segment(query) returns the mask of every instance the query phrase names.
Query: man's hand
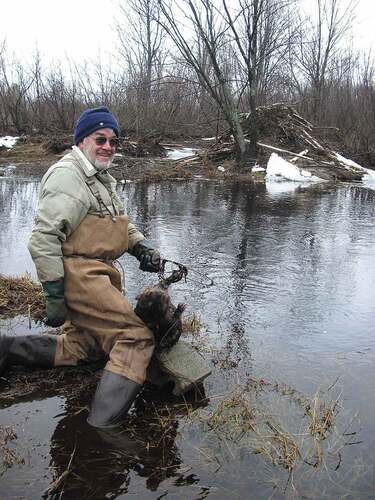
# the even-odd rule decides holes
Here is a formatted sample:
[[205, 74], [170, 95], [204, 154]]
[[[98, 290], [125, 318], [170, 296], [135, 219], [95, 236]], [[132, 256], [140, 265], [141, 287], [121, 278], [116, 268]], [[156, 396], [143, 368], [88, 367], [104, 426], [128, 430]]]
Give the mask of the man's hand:
[[133, 248], [129, 253], [137, 258], [141, 262], [139, 267], [142, 271], [153, 272], [159, 272], [161, 263], [161, 257], [159, 252], [151, 247], [148, 241], [142, 240], [135, 244]]
[[55, 327], [61, 326], [65, 321], [67, 314], [67, 310], [64, 298], [64, 282], [63, 278], [55, 281], [49, 282], [43, 282], [42, 285], [45, 297], [46, 305], [46, 311], [47, 319], [46, 323], [48, 326]]
[[146, 253], [145, 253], [141, 259], [140, 260], [140, 264], [139, 268], [143, 271], [152, 272], [158, 272], [160, 268], [160, 254], [157, 250], [151, 249]]

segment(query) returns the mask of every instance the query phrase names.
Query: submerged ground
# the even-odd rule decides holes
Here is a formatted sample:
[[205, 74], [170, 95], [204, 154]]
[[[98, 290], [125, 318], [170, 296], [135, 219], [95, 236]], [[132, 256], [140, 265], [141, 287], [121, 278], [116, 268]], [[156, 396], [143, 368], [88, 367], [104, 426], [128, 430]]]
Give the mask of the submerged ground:
[[[198, 392], [189, 394], [187, 400], [176, 400], [149, 387], [140, 398], [120, 435], [97, 433], [85, 424], [88, 406], [100, 372], [99, 366], [29, 373], [17, 369], [1, 381], [0, 396], [0, 498], [122, 498], [131, 494], [144, 498], [373, 498], [374, 470], [374, 349], [373, 320], [374, 316], [375, 238], [373, 227], [375, 192], [370, 186], [322, 184], [308, 187], [294, 183], [271, 183], [259, 186], [195, 180], [170, 183], [129, 183], [119, 188], [130, 217], [165, 256], [189, 266], [188, 280], [175, 285], [171, 291], [174, 302], [188, 303], [187, 316], [200, 319], [199, 333], [186, 335], [212, 366], [212, 374]], [[38, 180], [9, 175], [0, 180], [0, 273], [18, 275], [35, 270], [25, 248], [36, 206]], [[130, 300], [155, 278], [140, 272], [130, 256], [121, 259], [126, 271], [126, 284]], [[16, 335], [44, 330], [21, 317], [1, 321], [1, 331]]]

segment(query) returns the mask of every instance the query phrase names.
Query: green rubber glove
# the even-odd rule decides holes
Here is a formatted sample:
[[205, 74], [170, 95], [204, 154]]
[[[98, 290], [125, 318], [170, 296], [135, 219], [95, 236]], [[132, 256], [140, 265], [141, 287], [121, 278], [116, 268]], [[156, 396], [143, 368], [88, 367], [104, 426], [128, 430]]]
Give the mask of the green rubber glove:
[[142, 240], [135, 244], [133, 248], [129, 253], [137, 258], [141, 262], [139, 267], [142, 271], [153, 272], [159, 272], [161, 263], [161, 257], [159, 252], [151, 247], [150, 243], [146, 240]]
[[46, 323], [48, 326], [57, 327], [62, 325], [65, 321], [68, 312], [66, 306], [64, 298], [64, 279], [62, 278], [56, 281], [48, 282], [43, 282], [42, 285], [45, 297], [46, 305], [46, 311], [47, 319]]

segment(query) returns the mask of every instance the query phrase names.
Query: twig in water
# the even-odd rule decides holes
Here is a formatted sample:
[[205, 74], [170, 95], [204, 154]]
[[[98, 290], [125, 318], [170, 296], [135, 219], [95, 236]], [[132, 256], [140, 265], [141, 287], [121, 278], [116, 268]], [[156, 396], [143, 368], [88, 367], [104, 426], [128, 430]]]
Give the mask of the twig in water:
[[70, 459], [67, 467], [65, 471], [55, 480], [51, 484], [46, 491], [46, 494], [51, 494], [56, 493], [61, 484], [62, 484], [71, 471], [71, 467], [73, 459], [76, 449], [76, 443], [70, 457]]

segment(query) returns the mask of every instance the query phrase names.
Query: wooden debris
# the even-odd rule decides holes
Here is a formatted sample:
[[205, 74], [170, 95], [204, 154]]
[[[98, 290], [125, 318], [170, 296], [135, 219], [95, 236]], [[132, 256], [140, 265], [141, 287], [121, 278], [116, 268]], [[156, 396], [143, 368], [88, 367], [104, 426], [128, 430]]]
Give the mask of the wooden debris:
[[121, 144], [119, 148], [119, 152], [127, 156], [136, 157], [142, 157], [153, 156], [166, 157], [166, 150], [164, 146], [159, 143], [159, 138], [153, 138], [145, 137], [138, 140], [139, 141], [134, 141], [124, 140]]
[[71, 148], [73, 141], [72, 136], [60, 135], [52, 135], [42, 144], [43, 148], [49, 153], [58, 154], [62, 153]]
[[[316, 127], [298, 114], [294, 108], [284, 104], [278, 103], [270, 106], [261, 106], [257, 108], [257, 118], [259, 138], [258, 144], [259, 148], [257, 161], [261, 164], [266, 164], [269, 157], [269, 150], [276, 151], [287, 160], [292, 161], [298, 167], [307, 170], [317, 177], [328, 180], [356, 181], [361, 180], [364, 174], [364, 170], [346, 164], [339, 160], [336, 154], [329, 144], [315, 136], [322, 127]], [[199, 163], [210, 162], [216, 164], [223, 161], [233, 159], [235, 155], [233, 139], [229, 131], [221, 136], [204, 152], [184, 160], [176, 160], [176, 164], [193, 166]], [[247, 141], [251, 118], [251, 114], [247, 113], [241, 115], [242, 124]]]

